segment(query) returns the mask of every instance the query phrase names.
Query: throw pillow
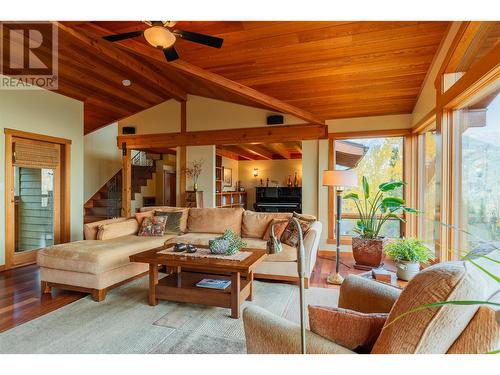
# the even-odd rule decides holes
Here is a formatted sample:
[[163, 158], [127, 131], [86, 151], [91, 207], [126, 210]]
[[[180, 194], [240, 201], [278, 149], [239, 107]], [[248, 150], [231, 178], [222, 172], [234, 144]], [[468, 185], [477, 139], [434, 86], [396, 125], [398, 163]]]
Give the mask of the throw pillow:
[[270, 239], [271, 231], [271, 227], [275, 224], [276, 224], [274, 229], [276, 238], [280, 239], [288, 224], [288, 220], [278, 219], [272, 219], [267, 228], [262, 238], [263, 240], [267, 241]]
[[[299, 241], [299, 237], [298, 230], [294, 222], [290, 220], [287, 225], [281, 237], [281, 242], [288, 245], [293, 247], [297, 247]], [[299, 219], [299, 223], [302, 230], [303, 236], [305, 236], [311, 225], [311, 222], [300, 220]]]
[[309, 322], [311, 331], [346, 348], [353, 350], [359, 353], [369, 353], [378, 337], [386, 321], [388, 314], [384, 313], [370, 313], [368, 314], [346, 309], [308, 305], [309, 317]]
[[106, 240], [120, 237], [128, 235], [135, 235], [138, 231], [139, 226], [136, 220], [134, 218], [123, 221], [111, 223], [98, 226], [98, 232], [96, 238], [98, 240]]
[[145, 212], [137, 212], [135, 215], [135, 217], [140, 227], [144, 218], [149, 217], [155, 216], [153, 211], [147, 211]]
[[140, 229], [137, 236], [163, 236], [164, 234], [166, 223], [166, 217], [162, 216], [152, 216], [150, 217], [145, 217], [142, 222]]
[[312, 222], [317, 221], [317, 219], [315, 216], [311, 215], [304, 214], [300, 214], [296, 212], [293, 212], [293, 217], [303, 221]]
[[165, 234], [174, 234], [178, 235], [182, 234], [181, 226], [181, 222], [183, 214], [183, 211], [172, 212], [158, 211], [154, 211], [154, 216], [162, 216], [166, 217], [166, 221]]

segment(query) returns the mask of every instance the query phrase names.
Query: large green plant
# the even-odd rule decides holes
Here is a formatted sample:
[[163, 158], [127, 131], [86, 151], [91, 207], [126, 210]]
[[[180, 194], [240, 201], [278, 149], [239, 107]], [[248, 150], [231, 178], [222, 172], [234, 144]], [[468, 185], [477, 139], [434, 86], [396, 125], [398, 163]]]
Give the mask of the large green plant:
[[405, 220], [397, 214], [403, 212], [416, 212], [416, 210], [405, 206], [405, 201], [399, 197], [388, 195], [396, 189], [400, 188], [406, 184], [401, 181], [386, 182], [379, 185], [378, 190], [372, 198], [370, 195], [370, 190], [367, 178], [363, 175], [362, 182], [363, 197], [361, 199], [357, 193], [350, 193], [345, 195], [343, 199], [354, 201], [360, 217], [357, 221], [354, 231], [364, 238], [372, 239], [378, 237], [381, 230], [386, 221], [390, 219], [396, 219], [404, 222]]

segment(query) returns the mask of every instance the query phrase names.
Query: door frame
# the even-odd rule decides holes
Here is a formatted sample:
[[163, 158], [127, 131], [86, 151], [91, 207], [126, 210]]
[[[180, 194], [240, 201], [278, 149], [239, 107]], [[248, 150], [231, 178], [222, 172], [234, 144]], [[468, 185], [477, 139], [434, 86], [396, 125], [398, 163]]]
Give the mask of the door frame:
[[164, 206], [165, 204], [165, 195], [166, 183], [165, 185], [166, 179], [166, 175], [169, 174], [173, 175], [174, 178], [176, 183], [174, 184], [174, 188], [175, 190], [173, 195], [173, 199], [175, 202], [175, 206], [177, 206], [177, 181], [177, 175], [175, 170], [168, 170], [164, 169], [163, 172], [163, 182], [162, 201]]
[[70, 207], [71, 203], [70, 186], [71, 152], [71, 140], [6, 128], [4, 129], [5, 139], [5, 269], [9, 269], [25, 265], [34, 263], [36, 260], [37, 249], [21, 254], [15, 254], [15, 223], [13, 219], [15, 210], [14, 203], [13, 142], [13, 138], [20, 138], [57, 144], [60, 146], [60, 163], [59, 170], [60, 182], [59, 186], [60, 196], [60, 215], [54, 220], [59, 222], [59, 232], [54, 235], [55, 242], [62, 243], [70, 241], [71, 215]]

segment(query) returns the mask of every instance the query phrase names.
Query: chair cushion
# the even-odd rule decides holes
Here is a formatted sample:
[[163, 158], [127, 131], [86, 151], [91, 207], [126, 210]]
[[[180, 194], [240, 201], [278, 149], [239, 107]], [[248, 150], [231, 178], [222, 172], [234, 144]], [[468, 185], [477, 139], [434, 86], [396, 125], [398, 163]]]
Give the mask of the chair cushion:
[[187, 231], [187, 223], [189, 212], [189, 208], [182, 207], [164, 206], [150, 206], [148, 207], [144, 207], [140, 208], [140, 212], [156, 211], [171, 212], [181, 212], [183, 213], [181, 218], [180, 225], [180, 229], [183, 234]]
[[[374, 346], [372, 353], [384, 353], [388, 354], [397, 353], [409, 354], [416, 353], [430, 353], [445, 354], [467, 326], [478, 309], [479, 305], [468, 305], [464, 306], [448, 305], [435, 308], [428, 308], [406, 315], [392, 323], [395, 319], [404, 313], [426, 304], [444, 301], [463, 300], [487, 300], [498, 291], [499, 284], [471, 263], [467, 261], [459, 261], [438, 264], [430, 267], [421, 272], [410, 281], [394, 305], [387, 320], [386, 325]], [[480, 259], [475, 262], [479, 264], [497, 276], [500, 267], [493, 262]], [[498, 250], [496, 255], [490, 256], [498, 258]]]
[[270, 224], [273, 219], [282, 219], [286, 220], [292, 217], [292, 213], [263, 213], [251, 211], [248, 210], [243, 213], [241, 235], [248, 238], [263, 238]]
[[380, 333], [388, 315], [384, 313], [370, 313], [368, 314], [346, 309], [308, 305], [309, 321], [311, 331], [336, 343], [346, 348], [365, 353], [370, 351]]
[[112, 223], [125, 221], [128, 218], [122, 217], [118, 218], [116, 218], [103, 220], [95, 222], [85, 224], [84, 227], [84, 239], [87, 240], [96, 240], [99, 228], [99, 226]]
[[134, 235], [128, 235], [106, 240], [85, 240], [51, 246], [38, 251], [37, 258], [38, 266], [56, 269], [94, 274], [98, 274], [129, 264], [129, 256], [136, 253], [161, 246], [167, 239], [175, 237], [171, 235], [160, 237], [141, 237]]
[[123, 221], [107, 224], [99, 226], [99, 228], [97, 236], [97, 240], [105, 240], [119, 237], [129, 235], [137, 234], [139, 228], [139, 224], [135, 218], [134, 218]]
[[189, 213], [187, 227], [187, 232], [206, 233], [217, 233], [222, 234], [225, 230], [230, 229], [234, 231], [237, 235], [241, 235], [242, 216], [244, 211], [242, 208], [190, 208]]

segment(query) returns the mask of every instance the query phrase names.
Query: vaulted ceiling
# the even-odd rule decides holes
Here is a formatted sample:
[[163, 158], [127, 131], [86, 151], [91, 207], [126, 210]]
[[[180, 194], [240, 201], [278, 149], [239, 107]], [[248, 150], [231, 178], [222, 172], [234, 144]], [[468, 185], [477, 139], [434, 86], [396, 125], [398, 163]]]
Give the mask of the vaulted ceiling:
[[[218, 36], [224, 38], [222, 49], [214, 49], [182, 40], [177, 40], [176, 47], [181, 59], [171, 63], [166, 62], [161, 51], [149, 46], [142, 37], [117, 43], [110, 47], [120, 50], [118, 58], [107, 50], [110, 43], [99, 38], [104, 35], [144, 29], [148, 26], [141, 22], [110, 21], [106, 22], [64, 22], [59, 25], [60, 69], [59, 90], [62, 94], [85, 101], [85, 133], [172, 98], [181, 99], [188, 93], [277, 111], [283, 109], [309, 122], [321, 122], [326, 119], [408, 113], [412, 112], [426, 74], [447, 28], [448, 22], [254, 22], [247, 21], [178, 22], [176, 28]], [[123, 79], [132, 80], [132, 86], [124, 87], [121, 83]], [[81, 34], [89, 38], [82, 42]]]

